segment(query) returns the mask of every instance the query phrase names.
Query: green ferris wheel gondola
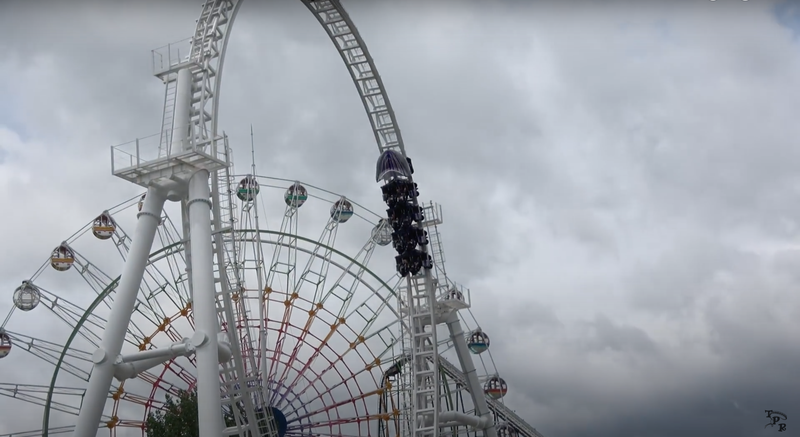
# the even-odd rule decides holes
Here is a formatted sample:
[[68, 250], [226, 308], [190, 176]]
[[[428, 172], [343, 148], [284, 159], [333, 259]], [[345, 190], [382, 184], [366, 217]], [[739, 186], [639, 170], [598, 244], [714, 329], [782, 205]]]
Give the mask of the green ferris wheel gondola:
[[284, 198], [286, 205], [298, 208], [306, 202], [308, 198], [308, 193], [305, 187], [298, 182], [296, 182], [287, 189]]
[[240, 181], [237, 190], [237, 197], [241, 200], [247, 202], [252, 202], [258, 194], [260, 190], [259, 184], [254, 176], [249, 175]]

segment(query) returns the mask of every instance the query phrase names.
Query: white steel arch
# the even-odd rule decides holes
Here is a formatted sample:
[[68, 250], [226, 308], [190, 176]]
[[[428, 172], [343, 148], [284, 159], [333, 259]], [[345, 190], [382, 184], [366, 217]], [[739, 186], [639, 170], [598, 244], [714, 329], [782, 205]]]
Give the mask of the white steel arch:
[[322, 1], [302, 0], [303, 4], [311, 11], [322, 26], [337, 49], [347, 67], [368, 115], [378, 148], [381, 153], [387, 150], [396, 150], [405, 156], [406, 152], [400, 129], [396, 121], [396, 117], [384, 85], [376, 67], [374, 61], [356, 27], [342, 6], [340, 0], [326, 0]]

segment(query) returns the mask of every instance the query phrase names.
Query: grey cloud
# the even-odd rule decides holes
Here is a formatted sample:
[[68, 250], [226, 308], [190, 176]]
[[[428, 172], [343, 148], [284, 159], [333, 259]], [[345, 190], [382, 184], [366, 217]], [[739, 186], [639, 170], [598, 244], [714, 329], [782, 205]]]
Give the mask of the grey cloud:
[[662, 251], [653, 247], [654, 257], [651, 265], [636, 264], [628, 280], [628, 291], [632, 303], [636, 306], [660, 313], [667, 311], [675, 311], [679, 313], [693, 307], [693, 303], [704, 293], [713, 288], [718, 274], [726, 272], [739, 272], [749, 268], [746, 256], [706, 236], [693, 233], [689, 235], [683, 234], [673, 235], [673, 243]]
[[[444, 204], [445, 224], [441, 227], [449, 274], [472, 289], [475, 318], [492, 337], [492, 350], [499, 372], [512, 386], [506, 403], [546, 435], [768, 435], [763, 409], [784, 409], [792, 420], [797, 309], [796, 253], [787, 249], [773, 256], [749, 246], [766, 241], [792, 246], [797, 235], [796, 151], [797, 47], [792, 31], [774, 21], [774, 2], [717, 2], [610, 2], [602, 7], [564, 2], [413, 3], [411, 7], [389, 2], [345, 3], [369, 45], [392, 99], [424, 197]], [[19, 272], [33, 270], [56, 243], [108, 206], [141, 191], [108, 175], [108, 146], [158, 131], [163, 88], [150, 74], [150, 49], [189, 36], [199, 3], [139, 4], [122, 9], [90, 3], [78, 7], [53, 2], [45, 15], [40, 8], [5, 1], [0, 8], [0, 74], [14, 86], [0, 87], [3, 123], [24, 137], [5, 141], [0, 202], [16, 206], [4, 215], [4, 245], [15, 249], [0, 262], [4, 290], [14, 289]], [[331, 43], [301, 4], [249, 3], [243, 7], [230, 47], [224, 77], [220, 125], [230, 135], [240, 173], [249, 171], [249, 125], [254, 124], [258, 173], [306, 181], [345, 194], [379, 212], [383, 211], [373, 175], [376, 150], [354, 88]], [[5, 410], [20, 418], [29, 410], [3, 402]]]
[[610, 350], [618, 352], [626, 352], [642, 354], [648, 354], [656, 351], [656, 345], [645, 332], [636, 327], [616, 324], [605, 315], [597, 315], [595, 320], [586, 324], [588, 331], [588, 342], [584, 345], [587, 350]]

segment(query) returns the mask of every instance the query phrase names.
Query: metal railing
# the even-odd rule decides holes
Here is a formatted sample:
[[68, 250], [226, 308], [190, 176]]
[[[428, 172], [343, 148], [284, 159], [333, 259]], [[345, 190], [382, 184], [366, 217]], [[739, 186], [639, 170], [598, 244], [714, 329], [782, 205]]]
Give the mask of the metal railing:
[[171, 43], [153, 50], [152, 51], [152, 62], [153, 74], [157, 76], [180, 64], [188, 61], [191, 53], [191, 48], [192, 36], [183, 40]]

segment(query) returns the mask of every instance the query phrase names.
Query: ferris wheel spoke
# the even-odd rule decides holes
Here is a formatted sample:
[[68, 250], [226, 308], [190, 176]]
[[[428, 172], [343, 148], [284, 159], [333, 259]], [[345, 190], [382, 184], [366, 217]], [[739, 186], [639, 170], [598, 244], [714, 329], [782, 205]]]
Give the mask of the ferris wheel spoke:
[[127, 260], [127, 255], [130, 249], [130, 245], [132, 240], [122, 229], [119, 225], [116, 225], [116, 228], [114, 232], [111, 237], [111, 240], [118, 252], [123, 261]]
[[379, 366], [386, 358], [397, 357], [399, 346], [402, 346], [402, 339], [394, 332], [399, 332], [401, 329], [393, 329], [400, 325], [404, 324], [402, 320], [393, 320], [385, 325], [379, 330], [377, 330], [370, 334], [363, 337], [362, 343], [370, 342], [370, 344], [375, 343], [374, 338], [380, 341], [379, 347], [381, 348], [378, 353], [373, 352], [375, 359], [370, 365], [373, 366]]
[[[296, 282], [286, 289], [285, 309], [281, 323], [276, 335], [276, 340], [275, 352], [269, 366], [268, 379], [275, 379], [277, 370], [274, 363], [278, 356], [279, 351], [282, 351], [295, 301], [299, 296], [302, 283], [306, 282], [318, 287], [324, 283], [324, 276], [328, 270], [332, 244], [335, 242], [339, 222], [332, 217], [328, 222], [318, 240], [319, 244], [315, 245], [303, 270]], [[319, 252], [322, 247], [326, 248], [324, 256], [320, 257]], [[319, 302], [315, 290], [314, 302]]]
[[[280, 387], [273, 390], [270, 405], [282, 405], [296, 401], [310, 389], [314, 391], [316, 399], [329, 392], [328, 387], [323, 380], [323, 373], [307, 367], [297, 359], [292, 359], [290, 354], [286, 350], [277, 349], [271, 352], [279, 357], [272, 362], [276, 368], [284, 366], [296, 375], [290, 383], [288, 379], [270, 379], [271, 383], [280, 382]], [[305, 342], [316, 354], [320, 351], [327, 350], [336, 358], [326, 358], [332, 367], [347, 367], [347, 374], [342, 374], [340, 370], [336, 369], [337, 375], [335, 379], [346, 383], [360, 375], [351, 371], [346, 362], [343, 361], [344, 356], [349, 351], [345, 351], [341, 356], [326, 340], [320, 338], [311, 332], [309, 336], [317, 346], [312, 346]], [[301, 331], [298, 327], [292, 326], [292, 332], [287, 332], [287, 336], [296, 341], [300, 335], [291, 333]], [[308, 384], [299, 392], [294, 391], [303, 382]], [[319, 390], [319, 383], [325, 387], [324, 391]], [[361, 362], [366, 363], [365, 359], [361, 356]], [[332, 336], [329, 332], [328, 339]], [[342, 384], [338, 384], [335, 388]]]
[[[315, 338], [318, 342], [318, 346], [313, 348], [314, 350], [311, 356], [291, 382], [287, 386], [287, 393], [282, 396], [286, 396], [303, 378], [311, 384], [296, 394], [295, 398], [299, 398], [313, 385], [313, 381], [309, 380], [306, 375], [307, 372], [313, 372], [316, 376], [315, 381], [320, 379], [327, 369], [319, 374], [312, 370], [312, 364], [319, 356], [323, 355], [323, 350], [328, 349], [334, 353], [337, 357], [336, 362], [340, 361], [343, 355], [350, 351], [348, 350], [342, 355], [337, 354], [330, 345], [331, 340], [343, 324], [343, 319], [336, 319], [331, 325], [327, 335], [323, 339]], [[272, 365], [277, 361], [280, 354], [284, 353], [279, 344], [275, 346]], [[273, 394], [272, 399], [273, 403], [278, 398], [279, 394], [277, 390]], [[311, 334], [304, 331], [304, 335], [313, 335]], [[293, 364], [297, 360], [292, 360]], [[289, 399], [290, 402], [295, 399]]]
[[[74, 249], [72, 249], [75, 255], [74, 265], [76, 266], [78, 272], [90, 288], [94, 291], [96, 295], [100, 295], [113, 281], [112, 277], [108, 275]], [[110, 308], [110, 305], [108, 301], [104, 300], [105, 305]]]
[[[38, 385], [22, 384], [0, 383], [0, 395], [16, 399], [40, 406], [45, 406], [47, 394], [50, 389], [50, 386]], [[58, 411], [77, 416], [81, 400], [86, 390], [81, 388], [56, 387], [52, 391], [53, 395], [61, 397], [72, 397], [77, 398], [73, 401], [69, 401], [61, 402], [51, 401], [51, 408]]]
[[[94, 292], [99, 295], [103, 293], [110, 287], [116, 285], [116, 280], [75, 250], [71, 249], [74, 255], [74, 264], [79, 274]], [[136, 322], [132, 320], [125, 338], [126, 343], [137, 344], [144, 335]], [[82, 330], [78, 333], [91, 342], [94, 346], [98, 345], [99, 336], [96, 333], [88, 334]], [[106, 323], [104, 320], [94, 316], [94, 320], [86, 320], [92, 325], [97, 326], [98, 322]], [[114, 296], [112, 293], [108, 298], [102, 301], [109, 309]], [[140, 310], [142, 300], [138, 299], [136, 310]], [[56, 297], [52, 301], [56, 304], [59, 300], [65, 301]], [[80, 311], [81, 317], [86, 311]], [[94, 339], [87, 338], [90, 334]], [[53, 305], [51, 305], [51, 310], [54, 310]], [[70, 318], [74, 319], [73, 313]], [[69, 306], [77, 307], [74, 304]]]
[[[273, 351], [272, 360], [270, 364], [270, 370], [274, 369], [278, 370], [278, 364], [284, 365], [284, 374], [282, 378], [278, 379], [271, 376], [267, 381], [280, 381], [285, 390], [283, 394], [279, 389], [273, 390], [270, 400], [270, 404], [274, 405], [280, 402], [280, 399], [285, 399], [288, 395], [302, 379], [311, 384], [322, 376], [308, 366], [304, 366], [299, 371], [294, 367], [297, 362], [297, 353], [287, 354], [277, 343]], [[331, 330], [324, 339], [320, 339], [315, 335], [303, 330], [301, 335], [312, 337], [318, 345], [314, 349], [313, 356], [319, 355], [324, 348], [329, 347], [328, 342], [335, 332], [337, 327], [332, 326]], [[305, 341], [301, 341], [299, 337], [288, 333], [289, 329], [287, 328], [284, 337], [290, 337], [298, 343], [296, 344], [309, 345]], [[286, 383], [286, 374], [290, 369], [294, 370], [298, 373], [290, 383]], [[309, 372], [316, 378], [312, 380], [308, 376]], [[288, 358], [285, 362], [280, 359], [284, 356]]]
[[[0, 437], [42, 437], [42, 429], [40, 428], [35, 430], [27, 431], [5, 434], [0, 434]], [[73, 425], [67, 425], [69, 426], [52, 427], [48, 429], [48, 435], [54, 435], [70, 433], [74, 432], [75, 426]], [[104, 426], [99, 424], [98, 428], [102, 428]]]
[[[299, 292], [303, 281], [314, 286], [314, 296], [312, 302], [320, 302], [322, 297], [329, 269], [331, 264], [330, 261], [333, 254], [333, 248], [338, 231], [338, 226], [340, 221], [332, 217], [328, 222], [313, 251], [298, 281], [294, 286], [293, 292]], [[320, 249], [324, 252], [322, 256], [318, 256]]]
[[[381, 288], [375, 290], [368, 296], [366, 300], [355, 307], [351, 312], [346, 314], [346, 320], [356, 320], [363, 322], [363, 326], [360, 330], [359, 334], [359, 338], [363, 337], [365, 338], [371, 336], [370, 331], [374, 324], [389, 304], [389, 294], [391, 291], [385, 295], [381, 294], [387, 288]], [[394, 325], [398, 323], [403, 323], [402, 318], [397, 317], [392, 321], [390, 325]], [[379, 332], [387, 328], [385, 326], [376, 332]]]
[[[326, 398], [326, 394], [330, 394], [331, 389], [323, 379], [321, 374], [312, 369], [301, 375], [306, 386], [301, 393], [295, 393], [295, 397], [288, 397], [296, 386], [288, 386], [284, 383], [280, 381], [270, 381], [277, 386], [273, 389], [273, 393], [279, 393], [278, 399], [271, 399], [270, 404], [282, 410], [290, 411], [286, 416], [288, 418], [294, 415], [312, 415], [308, 409], [309, 404]], [[307, 390], [312, 390], [312, 393], [306, 397], [310, 398], [310, 402], [298, 402], [301, 396], [306, 394]], [[283, 365], [290, 365], [289, 360], [279, 362]], [[302, 408], [296, 408], [297, 405], [302, 405]], [[286, 358], [286, 353], [281, 355]]]
[[[305, 414], [299, 415], [291, 420], [287, 418], [287, 422], [290, 424], [319, 415], [346, 405], [355, 403], [358, 401], [363, 401], [368, 398], [374, 396], [379, 395], [383, 393], [383, 389], [379, 388], [374, 390], [360, 393], [348, 399], [342, 400]], [[361, 421], [378, 419], [380, 415], [366, 415], [364, 416], [332, 419], [328, 421], [309, 422], [297, 424], [297, 428], [317, 428], [327, 426], [332, 426]]]
[[[265, 315], [270, 314], [270, 304], [274, 286], [285, 287], [286, 295], [296, 283], [296, 267], [298, 252], [298, 239], [296, 235], [298, 228], [298, 221], [299, 209], [294, 201], [287, 203], [280, 227], [266, 279], [266, 285], [263, 291], [263, 307]], [[267, 363], [266, 359], [262, 359], [261, 366], [262, 378], [267, 382], [273, 375], [273, 362]], [[269, 341], [269, 332], [264, 329], [262, 343]], [[290, 308], [286, 307], [282, 323], [285, 324]], [[276, 340], [276, 344], [281, 345], [282, 338], [279, 330]], [[262, 349], [262, 354], [267, 358], [265, 349]], [[275, 351], [280, 350], [280, 346], [276, 346]]]
[[[140, 294], [143, 298], [137, 298], [137, 310], [142, 311], [142, 315], [157, 325], [159, 321], [167, 317], [167, 312], [159, 297], [165, 297], [174, 308], [183, 308], [188, 306], [188, 299], [176, 298], [178, 290], [170, 280], [162, 277], [157, 279], [151, 270], [145, 272], [151, 277], [151, 281], [144, 281]], [[148, 311], [145, 314], [144, 310]]]
[[[283, 402], [290, 404], [300, 400], [303, 395], [310, 389], [314, 389], [315, 399], [321, 399], [328, 397], [332, 400], [337, 398], [333, 396], [333, 391], [344, 388], [348, 393], [351, 398], [333, 406], [338, 406], [357, 401], [363, 399], [363, 396], [373, 395], [378, 392], [365, 392], [360, 389], [357, 378], [364, 374], [371, 374], [371, 368], [368, 366], [354, 373], [345, 362], [340, 359], [333, 362], [321, 372], [314, 372], [314, 380], [304, 377], [310, 383], [299, 392], [293, 393], [293, 397], [285, 396]], [[335, 372], [337, 383], [329, 385], [323, 381], [323, 377], [332, 370]], [[313, 416], [321, 411], [326, 411], [332, 407], [327, 406], [321, 410], [316, 412], [307, 412], [305, 415], [299, 416], [298, 420]], [[352, 389], [354, 384], [358, 390], [359, 395], [353, 395]], [[347, 373], [342, 373], [341, 366], [336, 365], [340, 363], [344, 366]], [[287, 419], [298, 412], [295, 411], [291, 414], [287, 415]], [[318, 387], [320, 384], [325, 388], [321, 392]], [[351, 380], [353, 384], [348, 384]]]
[[367, 270], [367, 266], [374, 252], [376, 244], [371, 237], [354, 258], [350, 262], [327, 292], [319, 301], [324, 305], [329, 304], [328, 299], [335, 298], [340, 301], [338, 306], [340, 309], [336, 317], [346, 317], [346, 312], [351, 303], [364, 275]]
[[[154, 277], [159, 277], [177, 283], [184, 284], [188, 277], [188, 273], [181, 267], [186, 265], [185, 253], [179, 250], [175, 252], [175, 256], [165, 258], [170, 275], [165, 275], [158, 269], [158, 275], [151, 275]], [[162, 247], [182, 247], [183, 239], [170, 217], [165, 215], [162, 224], [158, 229], [160, 238], [162, 243]], [[189, 298], [188, 290], [185, 285], [177, 291], [184, 291], [178, 295], [181, 296], [181, 303], [185, 303]], [[150, 267], [154, 266], [151, 262]]]
[[[56, 343], [9, 331], [5, 331], [15, 344], [19, 345], [25, 350], [37, 357], [54, 366], [58, 366], [59, 356], [63, 350], [63, 346]], [[62, 369], [79, 378], [88, 382], [89, 372], [83, 369], [76, 364], [72, 364], [65, 359], [61, 364]], [[65, 358], [69, 357], [72, 360], [83, 363], [85, 367], [90, 367], [92, 354], [72, 348], [65, 354]]]
[[[176, 362], [176, 358], [164, 363], [158, 374], [154, 373], [150, 370], [140, 373], [137, 377], [148, 384], [152, 387], [150, 396], [144, 401], [146, 405], [156, 405], [162, 403], [153, 397], [158, 389], [162, 390], [166, 393], [175, 396], [179, 395], [181, 390], [187, 387], [193, 387], [196, 383], [195, 376], [183, 366]], [[177, 378], [174, 383], [167, 379]], [[132, 399], [139, 399], [137, 396]], [[190, 363], [194, 366], [194, 361]], [[178, 379], [181, 385], [178, 385]]]
[[[190, 301], [188, 289], [183, 279], [180, 275], [176, 275], [171, 271], [169, 276], [154, 265], [149, 265], [145, 270], [145, 276], [142, 282], [142, 290], [149, 307], [155, 315], [162, 316], [166, 313], [161, 303], [157, 298], [164, 295], [174, 307], [182, 307]], [[170, 270], [174, 269], [170, 266]]]
[[[174, 308], [181, 308], [180, 314], [185, 316], [190, 309], [188, 291], [185, 283], [180, 274], [176, 275], [174, 271], [178, 268], [169, 263], [170, 275], [164, 273], [152, 260], [146, 267], [141, 289], [143, 297], [139, 298], [135, 307], [136, 311], [152, 324], [158, 326], [169, 317], [160, 297], [165, 297]], [[176, 242], [165, 248], [173, 248], [181, 245]]]
[[[295, 283], [295, 273], [294, 269], [296, 264], [297, 256], [296, 252], [298, 240], [296, 237], [298, 230], [298, 225], [299, 207], [305, 202], [307, 194], [305, 188], [297, 182], [295, 183], [285, 195], [286, 205], [279, 230], [277, 241], [274, 248], [270, 266], [266, 280], [266, 286], [273, 286], [276, 274], [285, 274], [287, 281], [285, 285], [287, 290]], [[300, 198], [297, 196], [305, 196]]]
[[[350, 347], [346, 350], [333, 361], [329, 360], [330, 365], [318, 374], [321, 377], [334, 368], [337, 363], [342, 362], [347, 354], [356, 349], [359, 344], [364, 344], [372, 338], [377, 337], [382, 340], [384, 347], [380, 354], [376, 355], [376, 358], [369, 363], [365, 363], [365, 367], [357, 373], [353, 374], [353, 378], [364, 372], [369, 372], [374, 367], [380, 364], [382, 358], [394, 349], [400, 340], [387, 329], [398, 323], [395, 322], [388, 325], [383, 329], [372, 334], [368, 337], [357, 336], [355, 341], [351, 342]], [[324, 347], [328, 347], [329, 342], [336, 330], [332, 329], [326, 338], [322, 340], [321, 345], [315, 349], [312, 355], [298, 372], [294, 379], [289, 384], [290, 388], [298, 383], [304, 373], [309, 371], [318, 358], [322, 355]], [[308, 388], [306, 388], [296, 394], [295, 398], [302, 396]]]
[[[359, 345], [363, 344], [368, 347], [367, 342], [371, 342], [373, 338], [381, 339], [382, 349], [370, 363], [365, 363], [366, 365], [363, 370], [352, 376], [354, 377], [363, 372], [370, 372], [374, 366], [380, 365], [381, 359], [386, 357], [391, 352], [396, 349], [400, 339], [389, 329], [402, 322], [398, 318], [372, 333], [367, 334], [367, 330], [373, 325], [369, 322], [361, 331], [355, 335], [355, 340], [350, 342], [350, 347], [341, 354], [336, 354], [337, 358], [333, 361], [327, 360], [330, 362], [330, 366], [320, 373], [320, 377], [330, 370], [338, 363], [343, 361], [346, 355], [352, 351], [356, 350]], [[320, 341], [319, 346], [315, 348], [311, 356], [303, 365], [294, 379], [288, 384], [291, 388], [299, 382], [303, 374], [311, 369], [326, 347], [330, 347], [329, 343], [339, 327], [343, 325], [346, 319], [339, 318], [331, 325], [331, 329], [326, 337]], [[304, 394], [308, 387], [296, 394], [296, 398]], [[304, 329], [304, 335], [308, 335], [306, 331]], [[356, 351], [360, 356], [360, 352]]]
[[[357, 371], [353, 371], [344, 359], [349, 352], [356, 350], [358, 343], [354, 341], [349, 348], [340, 354], [335, 352], [336, 359], [326, 358], [330, 364], [320, 372], [316, 372], [304, 366], [302, 371], [297, 371], [297, 375], [293, 381], [286, 387], [285, 392], [282, 397], [283, 402], [292, 403], [299, 400], [308, 390], [313, 389], [316, 395], [315, 398], [320, 399], [326, 395], [330, 396], [333, 400], [332, 392], [343, 387], [353, 396], [353, 393], [350, 391], [352, 384], [347, 384], [352, 381], [356, 386], [360, 386], [357, 378], [364, 374], [371, 375], [372, 369], [375, 367], [373, 363], [367, 363], [364, 357], [361, 353], [356, 352], [361, 360], [362, 367]], [[323, 379], [330, 371], [334, 372], [333, 378], [338, 383], [330, 385], [326, 384]], [[301, 378], [310, 383], [299, 391], [295, 392], [291, 389], [299, 384]], [[315, 376], [312, 381], [304, 374], [309, 371]], [[318, 386], [319, 382], [323, 385], [324, 391], [319, 391]], [[342, 373], [342, 365], [346, 373]], [[332, 351], [333, 347], [327, 346]], [[322, 350], [321, 346], [318, 350]]]
[[[157, 235], [161, 243], [161, 247], [168, 247], [179, 243], [183, 240], [180, 232], [175, 225], [171, 218], [167, 215], [163, 213], [161, 222], [157, 229]], [[179, 255], [181, 260], [183, 260], [183, 254]]]
[[[308, 423], [297, 424], [297, 425], [292, 424], [287, 426], [287, 435], [290, 430], [296, 432], [303, 430], [315, 429], [327, 427], [327, 428], [340, 427], [338, 426], [354, 423], [361, 423], [367, 421], [373, 421], [380, 420], [385, 416], [377, 414], [369, 414], [361, 416], [343, 417], [338, 417], [334, 419], [317, 421]], [[351, 402], [350, 399], [336, 404], [314, 413], [312, 414], [320, 414]], [[370, 393], [363, 396], [364, 397], [374, 395], [377, 393]], [[325, 434], [320, 434], [315, 432], [314, 435], [327, 435]], [[337, 433], [336, 435], [342, 435]]]
[[[324, 289], [324, 282], [331, 264], [329, 260], [332, 255], [332, 250], [330, 244], [322, 257], [324, 272], [321, 283], [317, 284], [317, 289], [314, 298], [311, 302], [319, 302], [315, 309], [309, 310], [307, 320], [305, 324], [290, 356], [290, 362], [295, 360], [310, 330], [313, 323], [317, 318], [318, 310], [325, 307], [327, 297], [335, 294], [336, 287], [342, 287], [345, 291], [345, 296], [335, 296], [342, 300], [339, 312], [336, 317], [338, 323], [342, 323], [347, 304], [351, 299], [366, 269], [366, 264], [369, 260], [375, 246], [374, 242], [370, 240], [350, 263], [348, 267], [342, 270], [342, 274], [339, 276], [329, 292], [325, 296], [321, 296], [319, 292]], [[276, 380], [283, 380], [287, 377], [288, 367], [285, 367], [281, 376]], [[340, 284], [347, 279], [353, 280], [346, 289]], [[351, 267], [359, 265], [359, 270], [354, 274]], [[328, 337], [322, 342], [327, 343]], [[313, 357], [309, 364], [313, 363]], [[358, 262], [359, 257], [362, 262]], [[332, 330], [330, 335], [334, 334]]]
[[[107, 274], [94, 264], [73, 249], [75, 256], [75, 264], [80, 275], [93, 291], [98, 295], [102, 294], [108, 287], [116, 286], [116, 280]], [[134, 320], [131, 320], [127, 331], [125, 340], [127, 343], [135, 345], [144, 335], [141, 330]], [[113, 292], [107, 299], [103, 299], [102, 301], [109, 309], [114, 297]], [[78, 333], [85, 338], [88, 336], [82, 330]], [[99, 340], [99, 335], [93, 332], [92, 336]], [[100, 343], [93, 342], [87, 338], [95, 347]], [[90, 323], [96, 325], [99, 320], [94, 320]], [[86, 312], [84, 310], [81, 315]], [[101, 319], [103, 323], [106, 321]]]
[[[162, 379], [166, 370], [164, 370], [160, 377], [148, 371], [140, 373], [137, 377], [151, 385], [153, 393], [159, 389], [173, 396], [178, 396], [180, 393], [181, 387], [176, 384], [171, 383]], [[156, 406], [162, 402], [153, 399], [152, 396], [147, 401], [150, 405]]]
[[163, 404], [163, 402], [140, 395], [136, 394], [126, 391], [120, 387], [112, 393], [112, 399], [117, 399], [126, 401], [135, 404], [143, 406], [150, 404], [158, 406]]
[[190, 315], [190, 307], [187, 303], [187, 306], [183, 307], [169, 317], [165, 316], [153, 323], [154, 329], [150, 335], [146, 335], [142, 332], [140, 338], [136, 340], [135, 345], [141, 351], [153, 348], [152, 340], [160, 333], [164, 333], [167, 338], [172, 342], [177, 342], [182, 340], [183, 338], [175, 328], [174, 323], [181, 319], [185, 319], [191, 324], [192, 318]]
[[[85, 316], [86, 318], [83, 324], [96, 329], [102, 329], [106, 323], [104, 319], [92, 313], [86, 314], [86, 310], [61, 297], [57, 296], [51, 292], [41, 287], [37, 286], [42, 302], [46, 308], [69, 326], [70, 328], [75, 329], [81, 318]], [[92, 329], [84, 329], [77, 332], [80, 335], [95, 347], [99, 347], [101, 340], [100, 336]]]
[[[351, 348], [356, 344], [365, 341], [364, 336], [372, 326], [377, 317], [386, 305], [381, 303], [377, 308], [368, 308], [367, 301], [361, 304], [346, 317], [336, 317], [336, 321], [331, 325], [331, 330], [322, 342], [320, 347], [316, 349], [305, 363], [300, 373], [304, 372], [313, 366], [320, 354], [323, 348], [328, 342], [336, 331], [336, 329], [353, 315], [357, 315], [367, 323], [356, 336], [356, 340], [351, 343]], [[342, 276], [348, 275], [353, 278], [355, 284], [360, 283], [356, 281], [361, 278], [366, 270], [365, 264], [360, 264], [359, 270], [355, 273], [351, 268], [336, 264], [344, 272]], [[315, 318], [319, 309], [323, 307], [318, 306], [310, 315], [305, 327], [302, 332], [303, 340], [309, 331], [310, 325]], [[363, 251], [364, 256], [363, 260], [366, 262], [370, 256], [369, 243]], [[380, 291], [367, 285], [371, 292], [369, 296], [380, 296]], [[297, 343], [291, 356], [295, 356], [302, 341]], [[350, 300], [356, 287], [354, 287], [347, 292]], [[387, 297], [382, 296], [378, 299], [387, 303]], [[341, 283], [341, 277], [337, 282]], [[341, 316], [342, 312], [340, 309], [339, 313]], [[367, 312], [370, 316], [366, 316]]]

